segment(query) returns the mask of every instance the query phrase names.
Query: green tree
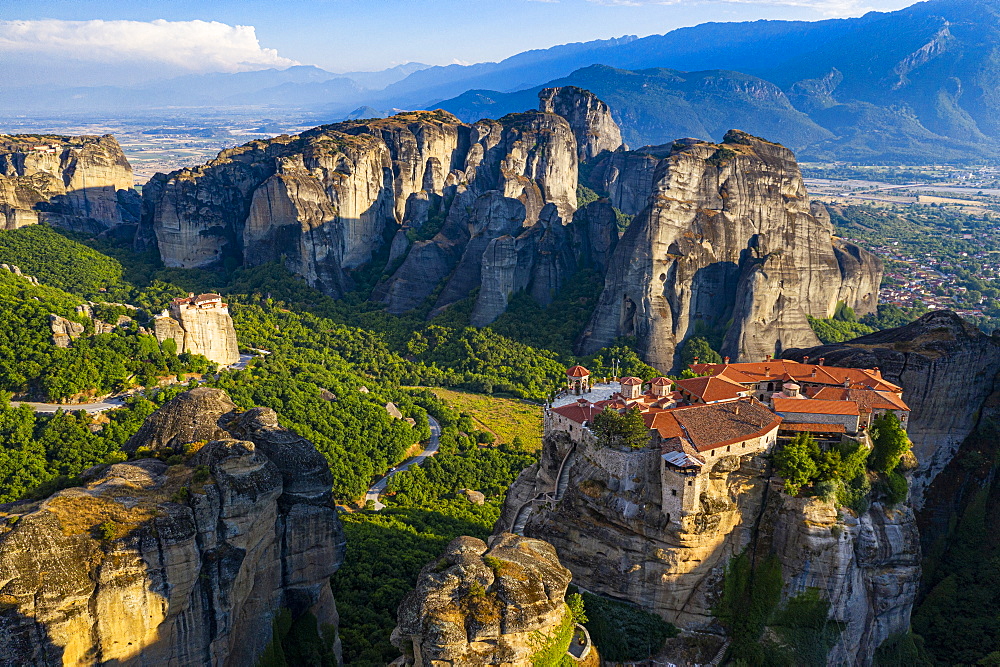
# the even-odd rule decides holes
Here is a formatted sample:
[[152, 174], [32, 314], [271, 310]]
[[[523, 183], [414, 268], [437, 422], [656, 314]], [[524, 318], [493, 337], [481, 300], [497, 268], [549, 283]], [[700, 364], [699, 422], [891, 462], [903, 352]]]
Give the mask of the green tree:
[[720, 354], [713, 349], [706, 338], [700, 336], [696, 336], [688, 339], [683, 343], [681, 351], [681, 362], [683, 367], [686, 368], [695, 362], [696, 357], [699, 363], [706, 363], [713, 364], [722, 363], [723, 360]]
[[637, 407], [633, 407], [623, 414], [614, 409], [606, 409], [593, 418], [591, 427], [597, 436], [600, 445], [635, 449], [639, 449], [649, 445], [650, 432], [644, 421], [641, 413]]
[[819, 467], [816, 460], [819, 453], [819, 448], [813, 437], [807, 433], [799, 433], [792, 441], [784, 445], [775, 455], [775, 464], [778, 472], [785, 480], [785, 491], [791, 495], [796, 495], [802, 487], [812, 482], [819, 475]]
[[887, 412], [873, 420], [871, 431], [873, 435], [873, 448], [868, 460], [868, 464], [871, 469], [886, 474], [894, 470], [899, 464], [902, 457], [911, 445], [906, 433], [903, 429], [899, 420], [893, 412]]

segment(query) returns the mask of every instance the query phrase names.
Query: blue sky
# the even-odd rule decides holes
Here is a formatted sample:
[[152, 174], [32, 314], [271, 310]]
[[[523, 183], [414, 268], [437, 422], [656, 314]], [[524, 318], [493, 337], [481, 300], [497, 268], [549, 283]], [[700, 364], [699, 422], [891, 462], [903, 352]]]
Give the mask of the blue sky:
[[158, 1], [134, 0], [0, 0], [0, 57], [8, 63], [79, 60], [120, 65], [123, 59], [150, 64], [151, 71], [217, 71], [283, 66], [294, 62], [317, 65], [334, 71], [375, 70], [410, 61], [440, 64], [497, 60], [527, 49], [634, 34], [642, 36], [709, 21], [737, 21], [761, 19], [798, 19], [807, 20], [860, 15], [869, 10], [890, 11], [913, 3], [909, 0], [661, 0], [201, 0]]

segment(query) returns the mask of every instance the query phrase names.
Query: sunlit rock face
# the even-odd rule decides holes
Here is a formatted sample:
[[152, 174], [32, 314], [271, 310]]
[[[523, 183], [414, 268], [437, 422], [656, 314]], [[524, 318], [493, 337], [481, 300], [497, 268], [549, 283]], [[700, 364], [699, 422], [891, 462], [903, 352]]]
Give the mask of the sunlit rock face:
[[0, 506], [9, 517], [0, 529], [0, 596], [0, 663], [12, 665], [253, 665], [271, 639], [272, 620], [283, 606], [297, 616], [310, 610], [320, 622], [319, 632], [336, 633], [337, 614], [328, 579], [342, 562], [343, 534], [330, 495], [332, 478], [325, 460], [309, 442], [278, 426], [273, 410], [257, 408], [240, 414], [222, 390], [199, 388], [183, 394], [153, 414], [128, 447], [133, 451], [141, 447], [189, 453], [185, 463], [169, 466], [153, 458], [91, 468], [81, 478], [81, 484], [36, 502]]
[[133, 188], [133, 172], [117, 141], [111, 136], [0, 135], [0, 229], [13, 229], [42, 222], [82, 232], [97, 233], [124, 225], [135, 225], [138, 221], [141, 200]]
[[829, 664], [867, 664], [885, 637], [908, 630], [910, 613], [920, 581], [920, 550], [916, 524], [909, 506], [887, 509], [876, 504], [859, 516], [821, 500], [792, 498], [781, 492], [781, 481], [771, 476], [767, 459], [756, 454], [712, 457], [706, 485], [695, 501], [695, 512], [676, 512], [669, 476], [664, 474], [659, 450], [620, 451], [600, 446], [592, 438], [573, 441], [560, 431], [545, 437], [540, 461], [523, 472], [509, 491], [495, 532], [510, 531], [527, 502], [556, 488], [560, 469], [569, 469], [564, 493], [558, 501], [535, 503], [523, 524], [523, 534], [550, 543], [580, 588], [634, 603], [687, 630], [714, 633], [722, 631], [712, 610], [720, 598], [725, 570], [732, 557], [742, 553], [776, 554], [781, 562], [784, 601], [814, 587], [830, 604], [830, 619], [844, 624], [844, 629], [829, 655]]
[[439, 561], [428, 564], [421, 572], [415, 589], [404, 598], [397, 615], [398, 623], [392, 635], [393, 644], [403, 652], [405, 665], [508, 665], [512, 667], [528, 667], [539, 650], [569, 619], [569, 610], [563, 599], [572, 574], [560, 562], [553, 547], [543, 541], [506, 533], [491, 538], [488, 543], [473, 537], [460, 537], [450, 542]]
[[[839, 300], [865, 314], [875, 309], [882, 267], [879, 261], [858, 247], [832, 238], [829, 220], [814, 215], [793, 154], [783, 147], [733, 129], [721, 145], [687, 139], [676, 142], [656, 165], [651, 194], [620, 240], [610, 261], [600, 302], [582, 338], [580, 352], [591, 353], [621, 336], [634, 336], [645, 361], [665, 372], [678, 366], [678, 347], [685, 338], [706, 331], [724, 334], [723, 354], [735, 360], [760, 360], [766, 354], [780, 354], [784, 349], [817, 343], [805, 316], [831, 317]], [[620, 180], [633, 181], [627, 166], [634, 163], [641, 173], [648, 173], [649, 158], [627, 162], [610, 161]]]

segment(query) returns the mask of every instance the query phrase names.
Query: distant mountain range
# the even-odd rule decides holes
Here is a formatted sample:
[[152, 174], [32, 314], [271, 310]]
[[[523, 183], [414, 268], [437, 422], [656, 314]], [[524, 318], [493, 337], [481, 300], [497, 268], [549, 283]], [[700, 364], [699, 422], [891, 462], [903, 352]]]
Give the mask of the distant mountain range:
[[444, 108], [469, 121], [535, 107], [537, 91], [544, 86], [569, 84], [589, 88], [609, 103], [630, 145], [658, 144], [683, 136], [718, 140], [731, 126], [787, 144], [806, 159], [888, 162], [956, 161], [994, 159], [1000, 147], [1000, 0], [929, 0], [892, 13], [871, 12], [860, 18], [817, 21], [761, 21], [738, 23], [710, 23], [643, 38], [629, 36], [523, 52], [499, 62], [431, 67], [413, 63], [380, 72], [336, 74], [311, 66], [243, 73], [188, 76], [130, 88], [23, 89], [0, 96], [0, 112], [83, 112], [97, 110], [127, 115], [129, 109], [169, 108], [174, 113], [202, 106], [261, 107], [270, 115], [294, 114], [329, 120], [361, 116], [370, 117], [401, 109]]

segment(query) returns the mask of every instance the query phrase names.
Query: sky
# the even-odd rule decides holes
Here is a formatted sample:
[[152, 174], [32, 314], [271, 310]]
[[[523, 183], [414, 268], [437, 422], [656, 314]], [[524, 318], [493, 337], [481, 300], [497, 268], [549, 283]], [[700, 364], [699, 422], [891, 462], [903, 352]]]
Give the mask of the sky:
[[316, 65], [335, 72], [377, 70], [412, 61], [434, 64], [469, 63], [499, 60], [522, 51], [568, 43], [631, 35], [663, 34], [675, 28], [713, 21], [741, 21], [763, 19], [817, 20], [861, 15], [869, 11], [892, 11], [912, 4], [912, 0], [587, 0], [77, 0], [0, 0], [0, 73], [0, 84], [34, 78], [40, 83], [60, 83], [86, 75], [95, 83], [119, 83], [186, 73], [281, 68], [296, 64]]

